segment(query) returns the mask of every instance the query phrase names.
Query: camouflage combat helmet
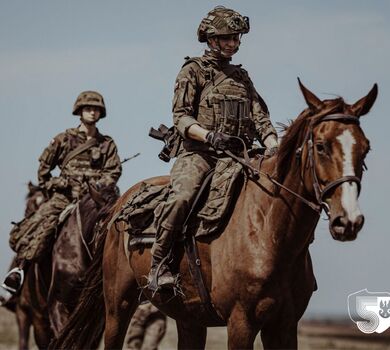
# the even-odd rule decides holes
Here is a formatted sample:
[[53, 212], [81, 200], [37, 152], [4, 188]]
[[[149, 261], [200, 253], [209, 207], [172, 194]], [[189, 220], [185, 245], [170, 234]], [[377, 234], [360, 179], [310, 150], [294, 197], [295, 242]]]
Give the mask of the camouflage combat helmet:
[[219, 35], [242, 34], [248, 33], [250, 28], [249, 23], [249, 18], [241, 15], [237, 12], [231, 9], [226, 8], [223, 6], [217, 6], [212, 10], [208, 13], [207, 17], [203, 18], [198, 28], [197, 34], [199, 42], [207, 42], [208, 38]]
[[104, 118], [106, 115], [106, 110], [104, 100], [102, 95], [97, 92], [93, 91], [85, 91], [81, 93], [80, 93], [76, 100], [76, 101], [73, 107], [73, 111], [72, 114], [75, 115], [80, 115], [80, 109], [85, 106], [96, 106], [101, 108], [101, 114], [100, 118]]

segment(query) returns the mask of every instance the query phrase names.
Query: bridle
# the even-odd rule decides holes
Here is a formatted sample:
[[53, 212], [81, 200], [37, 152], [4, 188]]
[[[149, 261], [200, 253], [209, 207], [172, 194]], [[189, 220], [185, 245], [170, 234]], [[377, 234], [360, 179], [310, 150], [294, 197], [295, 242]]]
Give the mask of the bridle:
[[[323, 122], [331, 121], [344, 122], [349, 122], [358, 125], [360, 124], [359, 118], [355, 116], [347, 114], [336, 113], [317, 117], [313, 117], [310, 123], [301, 146], [296, 151], [296, 156], [301, 163], [303, 150], [307, 145], [308, 159], [311, 174], [313, 179], [313, 187], [316, 201], [314, 202], [305, 198], [282, 184], [268, 174], [263, 172], [259, 169], [254, 168], [250, 163], [250, 161], [245, 144], [244, 145], [243, 158], [239, 157], [230, 151], [225, 151], [226, 154], [236, 160], [252, 173], [250, 177], [255, 183], [260, 176], [264, 176], [275, 185], [285, 190], [299, 199], [315, 211], [320, 215], [323, 209], [328, 217], [330, 217], [329, 208], [324, 199], [328, 193], [344, 183], [348, 182], [356, 183], [358, 188], [358, 194], [360, 194], [361, 186], [361, 181], [359, 177], [355, 176], [343, 176], [329, 183], [323, 188], [321, 188], [316, 171], [314, 153], [314, 148], [313, 133], [314, 127]], [[304, 179], [301, 171], [301, 182], [305, 185]]]
[[[303, 142], [301, 146], [297, 149], [296, 154], [297, 158], [301, 161], [301, 157], [303, 149], [307, 144], [308, 152], [308, 159], [310, 170], [313, 180], [313, 187], [317, 203], [325, 212], [329, 218], [329, 208], [324, 199], [329, 192], [346, 182], [352, 183], [350, 182], [356, 183], [358, 190], [358, 194], [360, 194], [361, 186], [361, 181], [359, 177], [350, 175], [341, 177], [331, 182], [321, 189], [321, 188], [316, 171], [314, 153], [313, 128], [322, 122], [331, 121], [335, 121], [343, 123], [348, 122], [360, 125], [360, 121], [358, 117], [346, 114], [336, 113], [315, 118], [311, 121]], [[301, 172], [301, 180], [304, 184], [303, 178]]]

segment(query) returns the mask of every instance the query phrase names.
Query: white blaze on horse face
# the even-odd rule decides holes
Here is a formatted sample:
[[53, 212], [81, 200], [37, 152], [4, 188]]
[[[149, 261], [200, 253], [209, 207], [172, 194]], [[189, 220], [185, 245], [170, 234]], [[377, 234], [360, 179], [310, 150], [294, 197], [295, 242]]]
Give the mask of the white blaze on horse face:
[[[353, 182], [351, 183], [345, 182], [341, 185], [342, 189], [342, 195], [341, 202], [349, 220], [353, 223], [361, 213], [358, 202], [358, 191], [357, 184]], [[340, 135], [337, 138], [340, 143], [342, 147], [343, 155], [343, 176], [355, 176], [353, 165], [353, 146], [356, 142], [350, 130], [344, 130], [344, 132]]]

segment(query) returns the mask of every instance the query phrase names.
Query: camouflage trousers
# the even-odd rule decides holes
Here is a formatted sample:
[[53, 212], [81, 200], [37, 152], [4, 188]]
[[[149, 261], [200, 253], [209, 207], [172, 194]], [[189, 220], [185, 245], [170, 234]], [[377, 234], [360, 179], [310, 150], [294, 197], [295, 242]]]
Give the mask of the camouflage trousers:
[[127, 334], [125, 343], [127, 349], [134, 350], [156, 350], [166, 331], [166, 316], [158, 310], [155, 306], [148, 302], [148, 303], [140, 305], [133, 316]]
[[155, 223], [158, 228], [155, 242], [152, 248], [152, 253], [155, 258], [161, 259], [166, 255], [174, 239], [175, 234], [179, 234], [182, 230], [184, 222], [189, 212], [197, 194], [208, 172], [215, 167], [218, 160], [217, 156], [209, 153], [193, 152], [186, 152], [179, 155], [174, 164], [170, 173], [171, 179], [171, 188], [167, 200], [159, 205], [155, 211]]
[[9, 242], [11, 247], [17, 254], [17, 261], [23, 260], [37, 261], [49, 251], [50, 251], [54, 242], [59, 216], [64, 209], [72, 202], [65, 196], [59, 193], [55, 193], [49, 200], [45, 202], [30, 216], [24, 219], [13, 227], [10, 233], [10, 237]]

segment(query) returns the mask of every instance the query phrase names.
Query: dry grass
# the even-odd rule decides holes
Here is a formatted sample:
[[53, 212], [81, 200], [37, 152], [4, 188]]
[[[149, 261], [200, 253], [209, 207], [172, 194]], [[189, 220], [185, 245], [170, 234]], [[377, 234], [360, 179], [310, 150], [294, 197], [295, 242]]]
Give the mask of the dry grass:
[[[301, 350], [335, 350], [339, 349], [348, 350], [390, 350], [390, 335], [389, 330], [381, 335], [365, 335], [359, 332], [351, 321], [340, 322], [308, 321], [302, 322], [299, 333], [299, 345]], [[18, 338], [16, 322], [14, 314], [0, 307], [0, 350], [18, 350], [17, 342]], [[226, 328], [209, 328], [206, 347], [207, 350], [214, 350], [227, 349], [227, 337]], [[169, 318], [168, 325], [168, 331], [160, 346], [160, 350], [171, 350], [176, 348], [177, 340], [177, 334], [175, 324], [173, 320]], [[258, 336], [255, 343], [255, 350], [262, 349]], [[33, 340], [31, 340], [31, 349], [36, 349]], [[100, 349], [104, 349], [101, 344]]]

